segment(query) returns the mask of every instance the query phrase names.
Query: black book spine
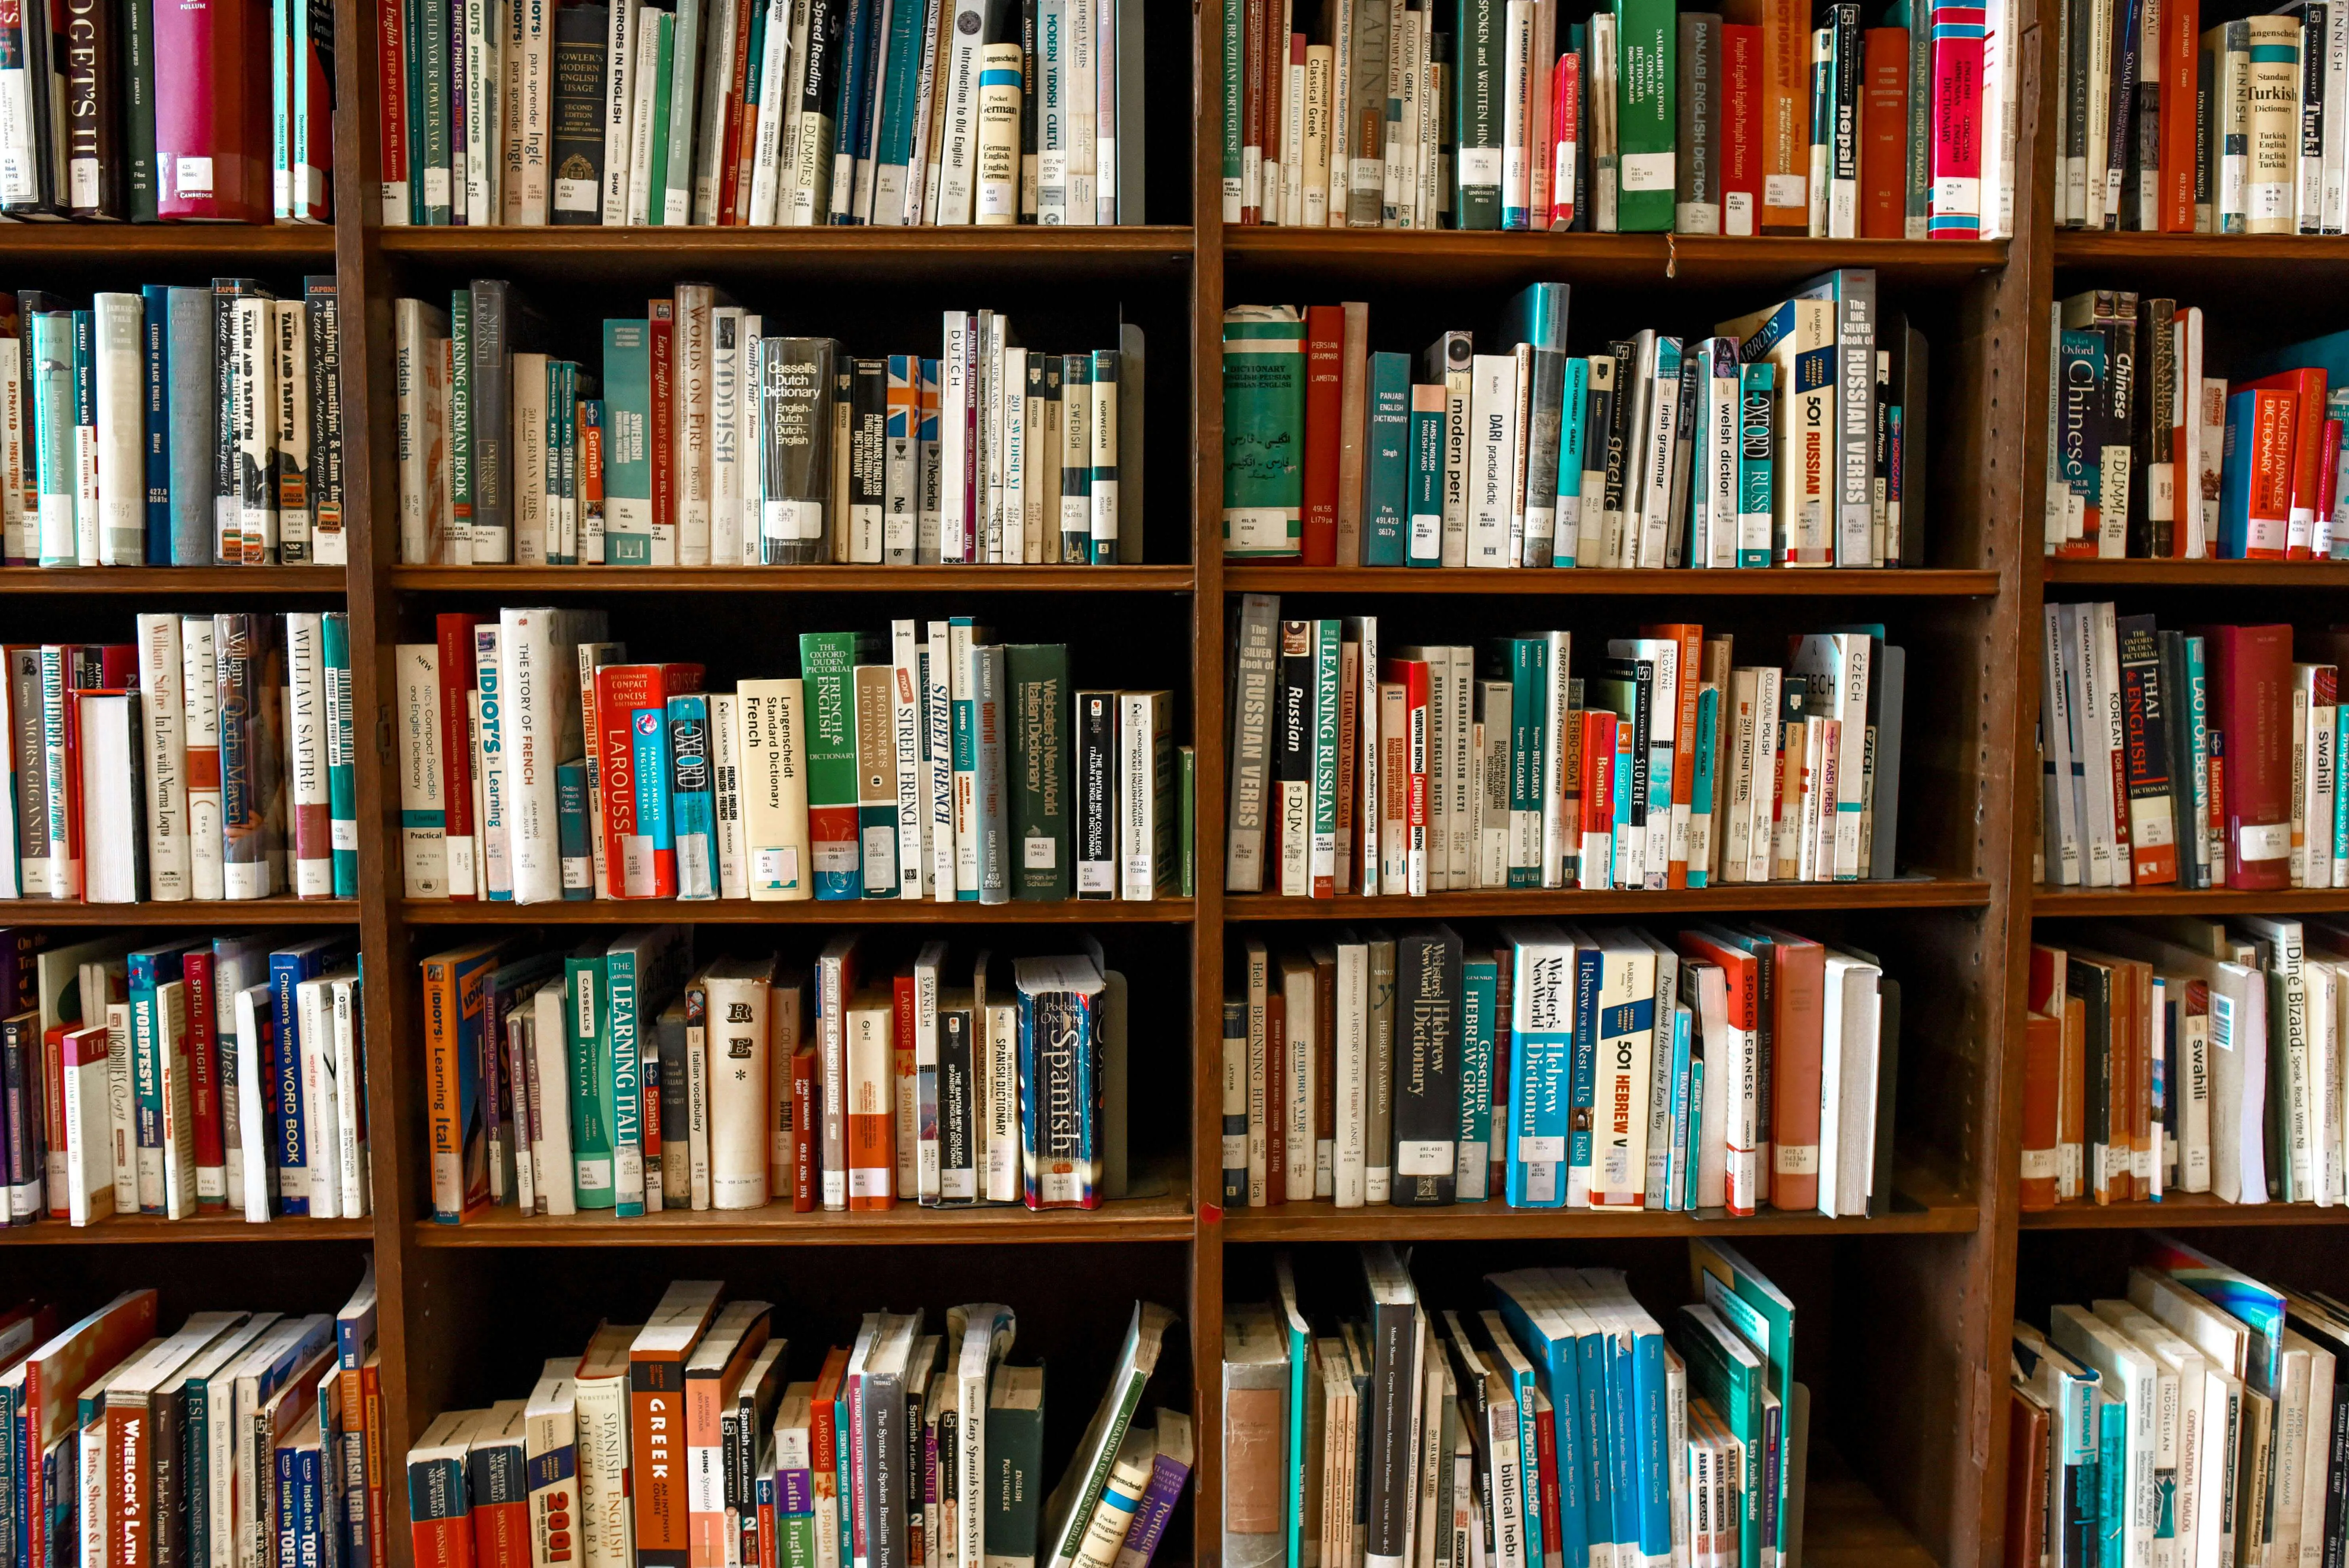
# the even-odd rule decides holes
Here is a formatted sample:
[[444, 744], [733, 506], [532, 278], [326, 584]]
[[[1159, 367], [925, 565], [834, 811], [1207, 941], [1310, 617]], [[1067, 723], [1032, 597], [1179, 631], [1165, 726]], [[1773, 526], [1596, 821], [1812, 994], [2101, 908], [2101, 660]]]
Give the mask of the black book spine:
[[1392, 1202], [1406, 1206], [1445, 1205], [1454, 1202], [1461, 1088], [1460, 1052], [1463, 942], [1451, 928], [1440, 926], [1406, 933], [1397, 940], [1397, 1029], [1393, 1079]]
[[2301, 181], [2301, 171], [2313, 160], [2321, 166], [2324, 155], [2329, 7], [2325, 0], [2309, 0], [2302, 9], [2302, 78], [2300, 94], [2301, 150], [2293, 172], [2292, 185], [2300, 199], [2297, 226], [2300, 233], [2312, 234], [2323, 232], [2322, 194], [2321, 186], [2314, 204], [2309, 201], [2310, 193]]
[[1115, 838], [1116, 820], [1115, 784], [1119, 770], [1116, 693], [1108, 691], [1081, 691], [1075, 694], [1077, 761], [1076, 822], [1077, 898], [1107, 899], [1114, 896], [1116, 882]]
[[155, 95], [152, 14], [148, 5], [130, 0], [122, 5], [119, 41], [124, 107], [123, 137], [119, 160], [123, 172], [124, 215], [135, 222], [157, 222], [159, 188], [156, 163]]
[[1415, 1310], [1410, 1304], [1371, 1304], [1370, 1310], [1371, 1360], [1369, 1441], [1363, 1445], [1366, 1483], [1359, 1492], [1366, 1501], [1366, 1556], [1374, 1561], [1382, 1557], [1398, 1562], [1409, 1554], [1411, 1544], [1407, 1532], [1409, 1493], [1413, 1486], [1412, 1398], [1416, 1342]]
[[479, 280], [471, 284], [470, 357], [471, 365], [471, 518], [475, 542], [506, 540], [505, 553], [486, 559], [476, 550], [475, 560], [512, 559], [512, 393], [510, 327], [511, 292], [503, 280]]
[[[1022, 68], [1019, 133], [1020, 163], [1019, 222], [1038, 223], [1040, 210], [1039, 140], [1040, 77], [1039, 48], [1039, 23], [1037, 0], [1019, 0], [1018, 21]], [[1113, 69], [1113, 62], [1097, 61], [1096, 70]]]
[[868, 1555], [871, 1568], [906, 1568], [906, 1456], [905, 1378], [901, 1376], [867, 1373], [864, 1377], [864, 1437], [867, 1460]]
[[339, 391], [340, 353], [337, 280], [332, 275], [314, 275], [304, 278], [310, 353], [310, 409], [311, 499], [313, 509], [311, 553], [316, 559], [322, 534], [342, 534], [345, 481], [343, 426]]
[[258, 292], [258, 284], [250, 279], [214, 279], [214, 406], [217, 411], [214, 444], [214, 517], [212, 559], [216, 564], [243, 564], [242, 500], [236, 422], [234, 418], [237, 299]]
[[764, 338], [761, 355], [765, 450], [760, 457], [765, 481], [761, 531], [761, 558], [764, 564], [809, 564], [820, 560], [825, 542], [824, 513], [830, 503], [833, 361], [836, 346], [830, 338]]
[[608, 6], [604, 5], [565, 5], [557, 10], [554, 65], [552, 224], [601, 224], [602, 190], [605, 170], [604, 117], [608, 62]]
[[[2111, 82], [2107, 119], [2107, 150], [2106, 168], [2088, 171], [2090, 179], [2103, 181], [2109, 198], [2116, 197], [2121, 177], [2126, 171], [2130, 143], [2129, 129], [2143, 41], [2141, 0], [2116, 0], [2113, 15]], [[2102, 227], [2113, 231], [2120, 227], [2120, 202], [2116, 199], [2107, 199]]]
[[[183, 1384], [157, 1390], [150, 1398], [149, 1431], [151, 1476], [150, 1497], [150, 1568], [186, 1568], [186, 1494], [183, 1437], [186, 1397]], [[42, 1455], [22, 1450], [26, 1468], [42, 1463]]]
[[978, 1175], [974, 1156], [975, 1121], [973, 1016], [968, 1007], [940, 1010], [937, 1073], [936, 1093], [938, 1119], [939, 1203], [943, 1206], [958, 1206], [978, 1202]]
[[886, 519], [886, 486], [887, 360], [879, 358], [857, 358], [850, 361], [851, 538], [870, 541], [869, 558], [881, 559]]
[[[1602, 511], [1619, 514], [1625, 506], [1630, 433], [1627, 428], [1630, 410], [1636, 400], [1632, 395], [1637, 377], [1636, 346], [1627, 340], [1609, 344], [1609, 351], [1615, 362], [1614, 397], [1609, 409], [1606, 440], [1605, 485]], [[1613, 565], [1611, 562], [1592, 563]]]

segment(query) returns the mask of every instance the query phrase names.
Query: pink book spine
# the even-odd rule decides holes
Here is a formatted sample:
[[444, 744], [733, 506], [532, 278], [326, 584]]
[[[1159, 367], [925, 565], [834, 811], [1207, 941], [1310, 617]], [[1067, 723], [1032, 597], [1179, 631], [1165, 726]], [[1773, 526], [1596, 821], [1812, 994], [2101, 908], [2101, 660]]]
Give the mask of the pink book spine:
[[1930, 109], [1931, 155], [1928, 233], [1931, 239], [1971, 240], [1981, 236], [1981, 103], [1986, 12], [1979, 5], [1937, 5], [1932, 7], [1930, 35], [1932, 74]]
[[1529, 150], [1529, 227], [1539, 229], [1541, 215], [1551, 211], [1554, 200], [1554, 150], [1557, 137], [1554, 118], [1558, 91], [1556, 71], [1544, 65], [1538, 54], [1530, 63], [1532, 108], [1528, 125], [1534, 146]]
[[154, 13], [155, 59], [173, 63], [173, 68], [156, 73], [156, 121], [159, 215], [161, 219], [265, 222], [271, 221], [268, 167], [261, 159], [268, 136], [256, 146], [250, 138], [247, 23], [241, 10], [215, 0], [183, 0], [182, 4], [158, 7]]
[[1578, 126], [1581, 97], [1580, 56], [1569, 52], [1559, 57], [1553, 79], [1550, 104], [1550, 227], [1554, 230], [1567, 230], [1574, 221], [1576, 175], [1578, 160]]

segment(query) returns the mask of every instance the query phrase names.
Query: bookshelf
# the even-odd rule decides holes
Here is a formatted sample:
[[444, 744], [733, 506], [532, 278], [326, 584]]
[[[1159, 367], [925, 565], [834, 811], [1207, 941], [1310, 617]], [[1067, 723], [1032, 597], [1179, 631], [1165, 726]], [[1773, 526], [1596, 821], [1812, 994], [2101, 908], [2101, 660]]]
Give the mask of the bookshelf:
[[[2058, 233], [2049, 224], [2057, 30], [2024, 3], [2019, 36], [2043, 52], [2020, 118], [2014, 237], [1975, 243], [1226, 230], [1207, 106], [1222, 0], [1154, 6], [1148, 26], [1148, 226], [1099, 230], [416, 230], [378, 225], [374, 11], [336, 0], [337, 220], [332, 229], [5, 227], [0, 254], [27, 284], [336, 270], [342, 291], [352, 559], [348, 569], [0, 573], [0, 604], [41, 626], [157, 603], [346, 603], [353, 642], [362, 897], [353, 904], [23, 908], [21, 917], [57, 926], [181, 927], [216, 917], [288, 929], [357, 923], [365, 954], [376, 1214], [361, 1222], [138, 1221], [0, 1231], [0, 1273], [79, 1306], [130, 1283], [160, 1286], [165, 1317], [233, 1301], [331, 1311], [369, 1253], [378, 1264], [388, 1454], [400, 1455], [436, 1412], [511, 1387], [538, 1356], [582, 1340], [601, 1310], [642, 1310], [670, 1277], [713, 1276], [787, 1297], [792, 1322], [833, 1334], [860, 1307], [997, 1297], [1019, 1305], [1022, 1346], [1054, 1358], [1056, 1451], [1074, 1434], [1136, 1294], [1180, 1313], [1158, 1397], [1187, 1383], [1201, 1439], [1193, 1490], [1163, 1556], [1214, 1568], [1219, 1513], [1217, 1379], [1224, 1297], [1268, 1295], [1274, 1251], [1392, 1239], [1445, 1276], [1534, 1258], [1620, 1264], [1651, 1303], [1682, 1299], [1685, 1238], [1711, 1233], [1745, 1243], [1808, 1314], [1801, 1375], [1816, 1391], [1805, 1556], [1816, 1568], [1994, 1563], [2004, 1511], [2006, 1332], [2019, 1300], [2036, 1312], [2056, 1289], [2104, 1293], [2137, 1225], [2240, 1230], [2244, 1267], [2285, 1253], [2341, 1211], [2184, 1203], [2017, 1215], [2020, 1042], [2032, 917], [2240, 908], [2244, 894], [2033, 893], [2031, 847], [2039, 611], [2047, 594], [2289, 595], [2293, 613], [2320, 614], [2349, 567], [2041, 561], [2048, 304], [2072, 278], [2220, 292], [2342, 277], [2349, 242]], [[1092, 669], [1147, 633], [1135, 680], [1171, 686], [1198, 757], [1195, 897], [1059, 907], [564, 904], [517, 910], [402, 899], [390, 718], [392, 648], [444, 607], [515, 603], [515, 596], [610, 610], [621, 634], [678, 657], [823, 615], [831, 624], [976, 601], [1006, 623], [1061, 626]], [[472, 928], [626, 925], [670, 918], [719, 926], [1101, 924], [1157, 1026], [1148, 1118], [1165, 1191], [1076, 1216], [1001, 1210], [513, 1218], [445, 1228], [426, 1221], [417, 959]], [[1101, 315], [1124, 304], [1150, 332], [1147, 563], [1106, 569], [645, 571], [398, 565], [391, 431], [393, 299], [478, 275], [509, 277], [570, 315], [697, 277], [764, 297], [797, 284], [842, 291], [822, 311], [884, 319], [895, 337], [950, 303]], [[1876, 1220], [1774, 1214], [1732, 1224], [1640, 1212], [1218, 1207], [1218, 1080], [1226, 935], [1380, 920], [1774, 913], [1877, 947], [1905, 990], [1895, 1203]], [[1410, 594], [1431, 614], [1633, 622], [1687, 599], [1693, 616], [1755, 633], [1862, 615], [1891, 625], [1935, 701], [1911, 703], [1899, 881], [1644, 892], [1475, 893], [1318, 903], [1223, 894], [1225, 605], [1243, 591], [1370, 603]], [[1546, 573], [1226, 568], [1220, 556], [1221, 315], [1226, 300], [1371, 298], [1382, 346], [1409, 343], [1395, 321], [1484, 326], [1509, 290], [1540, 278], [1571, 282], [1577, 342], [1618, 327], [1707, 320], [1833, 265], [1868, 265], [1929, 331], [1934, 363], [1928, 568], [1910, 572]], [[2349, 892], [2260, 897], [2261, 909], [2349, 909]]]

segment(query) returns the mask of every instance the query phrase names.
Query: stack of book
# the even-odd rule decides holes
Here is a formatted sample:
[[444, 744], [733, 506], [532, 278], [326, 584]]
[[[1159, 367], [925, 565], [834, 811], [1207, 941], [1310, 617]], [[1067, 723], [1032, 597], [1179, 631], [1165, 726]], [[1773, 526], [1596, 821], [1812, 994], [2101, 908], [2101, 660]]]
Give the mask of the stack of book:
[[2337, 1558], [2348, 1532], [2339, 1504], [2349, 1471], [2337, 1435], [2349, 1417], [2349, 1306], [2330, 1294], [2278, 1289], [2167, 1235], [2146, 1234], [2125, 1277], [2125, 1296], [2051, 1307], [2044, 1331], [2017, 1316], [2011, 1346], [2005, 1562], [2165, 1562], [2194, 1566]]
[[999, 312], [945, 312], [941, 356], [852, 357], [834, 338], [762, 336], [762, 320], [708, 284], [684, 284], [640, 319], [603, 322], [600, 370], [549, 353], [551, 328], [502, 282], [484, 279], [451, 293], [447, 310], [416, 298], [397, 302], [399, 559], [416, 564], [522, 563], [635, 565], [1115, 563], [1142, 561], [1143, 333], [1121, 325], [1117, 347], [1063, 355], [1027, 350]]
[[1671, 0], [1619, 0], [1571, 23], [1555, 0], [1466, 0], [1455, 10], [1415, 3], [1394, 11], [1352, 0], [1320, 7], [1251, 3], [1226, 7], [1221, 50], [1223, 208], [1226, 223], [1909, 239], [1974, 239], [2012, 232], [2020, 20], [2010, 5], [1889, 5], [1873, 26], [1852, 0], [1810, 8], [1785, 0], [1744, 0], [1717, 13], [1680, 12]]
[[406, 896], [421, 899], [923, 899], [982, 903], [1188, 896], [1193, 748], [1175, 745], [1171, 691], [1071, 690], [1065, 644], [1000, 644], [970, 616], [892, 623], [889, 633], [801, 633], [797, 677], [740, 680], [733, 692], [705, 692], [700, 664], [628, 664], [626, 645], [608, 640], [604, 612], [532, 608], [439, 616], [438, 641], [397, 649]]
[[0, 548], [8, 565], [71, 566], [343, 564], [347, 561], [339, 320], [336, 279], [307, 276], [297, 297], [281, 300], [253, 278], [216, 278], [209, 288], [150, 285], [137, 293], [96, 293], [85, 307], [47, 290], [0, 295]]
[[1900, 993], [1874, 957], [1775, 927], [1698, 926], [1663, 941], [1641, 929], [1526, 924], [1463, 935], [1446, 926], [1354, 933], [1285, 952], [1249, 938], [1242, 950], [1238, 990], [1225, 1001], [1223, 1202], [1234, 1208], [1330, 1199], [1339, 1208], [1506, 1201], [1510, 1207], [1655, 1210], [1751, 1216], [1758, 1206], [1857, 1217], [1888, 1208]]
[[1789, 637], [1786, 666], [1733, 665], [1733, 640], [1691, 623], [1642, 627], [1640, 637], [1610, 639], [1589, 677], [1572, 676], [1570, 632], [1528, 632], [1473, 645], [1381, 645], [1377, 616], [1283, 621], [1278, 596], [1247, 594], [1234, 611], [1226, 891], [1322, 897], [1512, 888], [1687, 888], [1744, 882], [1889, 879], [1895, 875], [1905, 657], [1876, 624]]
[[814, 224], [1127, 224], [1143, 222], [1143, 39], [1141, 0], [1048, 0], [1026, 8], [968, 0], [680, 0], [666, 5], [618, 0], [532, 10], [427, 1], [378, 9], [385, 82], [379, 119], [385, 224], [810, 225]]
[[8, 645], [0, 707], [10, 741], [0, 748], [0, 794], [13, 826], [0, 836], [0, 897], [109, 903], [296, 897], [324, 899], [356, 897], [357, 869], [347, 616], [326, 613], [138, 615], [135, 645]]
[[792, 1345], [769, 1302], [726, 1300], [720, 1281], [677, 1281], [641, 1326], [601, 1323], [583, 1350], [545, 1360], [524, 1397], [439, 1415], [406, 1453], [406, 1475], [414, 1561], [459, 1568], [526, 1563], [551, 1531], [586, 1563], [727, 1563], [760, 1568], [871, 1560], [978, 1568], [990, 1560], [1047, 1568], [1152, 1559], [1187, 1480], [1193, 1458], [1190, 1418], [1174, 1410], [1139, 1411], [1174, 1315], [1138, 1302], [1102, 1397], [1055, 1488], [1044, 1491], [1046, 1366], [1009, 1361], [1017, 1324], [1011, 1307], [985, 1302], [954, 1306], [934, 1324], [924, 1311], [864, 1313], [852, 1346]]
[[129, 6], [20, 10], [0, 26], [0, 52], [15, 73], [8, 124], [0, 132], [0, 212], [15, 219], [324, 223], [331, 221], [335, 40], [331, 9], [184, 6], [135, 0]]
[[365, 1027], [358, 998], [356, 938], [321, 937], [278, 944], [257, 934], [175, 939], [140, 947], [120, 935], [53, 947], [46, 932], [0, 932], [14, 982], [0, 1026], [0, 1158], [8, 1183], [5, 1220], [13, 1226], [45, 1219], [88, 1226], [119, 1214], [179, 1220], [229, 1212], [258, 1223], [275, 1217], [364, 1218], [371, 1210]]
[[2202, 310], [2124, 290], [2096, 290], [2057, 302], [2052, 325], [2045, 537], [2048, 553], [2062, 557], [2270, 560], [2349, 559], [2349, 444], [2343, 436], [2349, 407], [2349, 334], [2336, 334], [2241, 357], [2236, 382], [2208, 376]]
[[2111, 602], [2044, 605], [2042, 707], [2042, 880], [2050, 886], [2176, 885], [2268, 890], [2349, 886], [2349, 795], [2337, 785], [2339, 670], [2349, 658], [2349, 630], [2301, 631], [2285, 624], [2196, 626], [2190, 634], [2159, 629], [2152, 614], [2118, 617]]
[[2349, 924], [2324, 919], [2245, 915], [2225, 922], [2199, 917], [2093, 925], [2033, 944], [2025, 1041], [2022, 1206], [2030, 1211], [2086, 1197], [2100, 1204], [2184, 1191], [2246, 1204], [2277, 1201], [2334, 1206], [2349, 1199], [2349, 1136], [2343, 1125], [2344, 1053], [2349, 1053]]
[[893, 953], [858, 933], [831, 938], [808, 971], [783, 965], [771, 950], [696, 961], [687, 927], [637, 929], [564, 951], [520, 937], [471, 944], [428, 957], [421, 965], [433, 1217], [455, 1224], [505, 1205], [523, 1214], [759, 1209], [773, 1202], [803, 1212], [1019, 1202], [1030, 1209], [1091, 1209], [1128, 1195], [1127, 984], [1092, 940], [1081, 953], [1021, 958], [933, 941]]
[[1748, 1564], [1782, 1558], [1798, 1539], [1809, 1427], [1809, 1390], [1792, 1379], [1795, 1304], [1728, 1245], [1690, 1243], [1690, 1302], [1656, 1320], [1617, 1269], [1529, 1267], [1485, 1275], [1491, 1308], [1438, 1311], [1391, 1245], [1363, 1247], [1352, 1280], [1321, 1303], [1300, 1292], [1288, 1257], [1277, 1258], [1274, 1302], [1226, 1306], [1223, 1334], [1225, 1563], [1366, 1559], [1423, 1568], [1446, 1563], [1635, 1562]]
[[1533, 284], [1510, 301], [1488, 356], [1467, 331], [1446, 332], [1423, 351], [1416, 377], [1407, 353], [1369, 351], [1367, 304], [1235, 306], [1225, 313], [1225, 547], [1226, 557], [1298, 558], [1309, 566], [1720, 568], [1921, 565], [1924, 554], [1926, 341], [1901, 312], [1879, 322], [1875, 272], [1843, 268], [1808, 282], [1784, 302], [1687, 339], [1645, 329], [1588, 358], [1568, 355], [1568, 284]]
[[0, 1313], [0, 1427], [14, 1436], [16, 1463], [0, 1473], [0, 1520], [12, 1522], [18, 1562], [156, 1567], [180, 1560], [293, 1568], [301, 1563], [383, 1563], [388, 1537], [373, 1265], [337, 1314], [197, 1311], [172, 1335], [157, 1337], [158, 1292], [129, 1290], [60, 1332], [47, 1305]]
[[2344, 188], [2344, 139], [2349, 139], [2349, 74], [2335, 6], [2292, 5], [2207, 27], [2199, 0], [2145, 6], [2120, 0], [2070, 0], [2058, 9], [2061, 96], [2054, 218], [2062, 227], [2205, 234], [2339, 234], [2349, 222], [2349, 188]]

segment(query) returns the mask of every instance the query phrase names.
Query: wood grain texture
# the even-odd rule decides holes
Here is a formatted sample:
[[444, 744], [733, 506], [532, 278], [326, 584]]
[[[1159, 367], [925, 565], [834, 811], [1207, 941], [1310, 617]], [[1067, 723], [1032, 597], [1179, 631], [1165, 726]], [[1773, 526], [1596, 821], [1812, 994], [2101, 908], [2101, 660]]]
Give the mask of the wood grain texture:
[[1355, 595], [1444, 593], [1507, 595], [1757, 599], [1821, 597], [1864, 598], [1986, 597], [1998, 592], [1998, 573], [1985, 571], [1929, 570], [1711, 571], [1707, 570], [1518, 570], [1357, 568], [1268, 564], [1226, 568], [1223, 576], [1227, 590], [1266, 593], [1343, 593]]
[[[371, 1219], [336, 1219], [281, 1218], [257, 1224], [217, 1212], [204, 1212], [178, 1222], [150, 1215], [120, 1215], [82, 1228], [47, 1220], [29, 1225], [0, 1228], [0, 1247], [185, 1245], [222, 1243], [372, 1243], [375, 1230]], [[159, 1260], [158, 1267], [169, 1267], [168, 1260]]]
[[1050, 593], [1075, 595], [1109, 593], [1189, 593], [1194, 573], [1188, 566], [1101, 566], [867, 567], [834, 566], [697, 568], [536, 567], [493, 565], [456, 567], [398, 566], [391, 569], [391, 584], [400, 592], [481, 593], [554, 593], [590, 599], [609, 594], [661, 593], [712, 594], [759, 593]]
[[162, 567], [80, 568], [0, 567], [0, 596], [77, 594], [96, 595], [138, 595], [143, 599], [197, 593], [218, 597], [256, 594], [308, 594], [342, 596], [346, 577], [342, 568], [298, 565], [270, 567]]
[[0, 923], [35, 926], [90, 927], [303, 926], [341, 926], [360, 924], [364, 912], [363, 900], [303, 900], [282, 898], [238, 901], [184, 901], [132, 904], [95, 904], [56, 901], [21, 900], [0, 901]]
[[2043, 578], [2049, 586], [2152, 587], [2193, 588], [2199, 587], [2317, 589], [2349, 589], [2349, 562], [2329, 561], [2282, 562], [2218, 560], [2190, 561], [2150, 560], [2098, 560], [2047, 557], [2043, 560]]
[[1190, 924], [1195, 917], [1192, 903], [1185, 900], [1041, 903], [1017, 902], [996, 905], [886, 900], [756, 903], [746, 901], [690, 902], [672, 900], [587, 900], [525, 904], [486, 901], [401, 901], [398, 914], [411, 926], [635, 925], [651, 923], [749, 925], [790, 924], [843, 925], [857, 924], [984, 926], [1026, 924]]
[[421, 1248], [756, 1245], [866, 1246], [984, 1245], [1191, 1241], [1194, 1228], [1185, 1197], [1111, 1202], [1093, 1212], [1050, 1211], [1034, 1214], [1017, 1205], [933, 1210], [907, 1203], [882, 1212], [796, 1213], [786, 1205], [743, 1212], [664, 1211], [636, 1218], [620, 1219], [606, 1212], [563, 1217], [515, 1215], [511, 1210], [495, 1210], [455, 1226], [420, 1221], [412, 1230], [414, 1244]]

